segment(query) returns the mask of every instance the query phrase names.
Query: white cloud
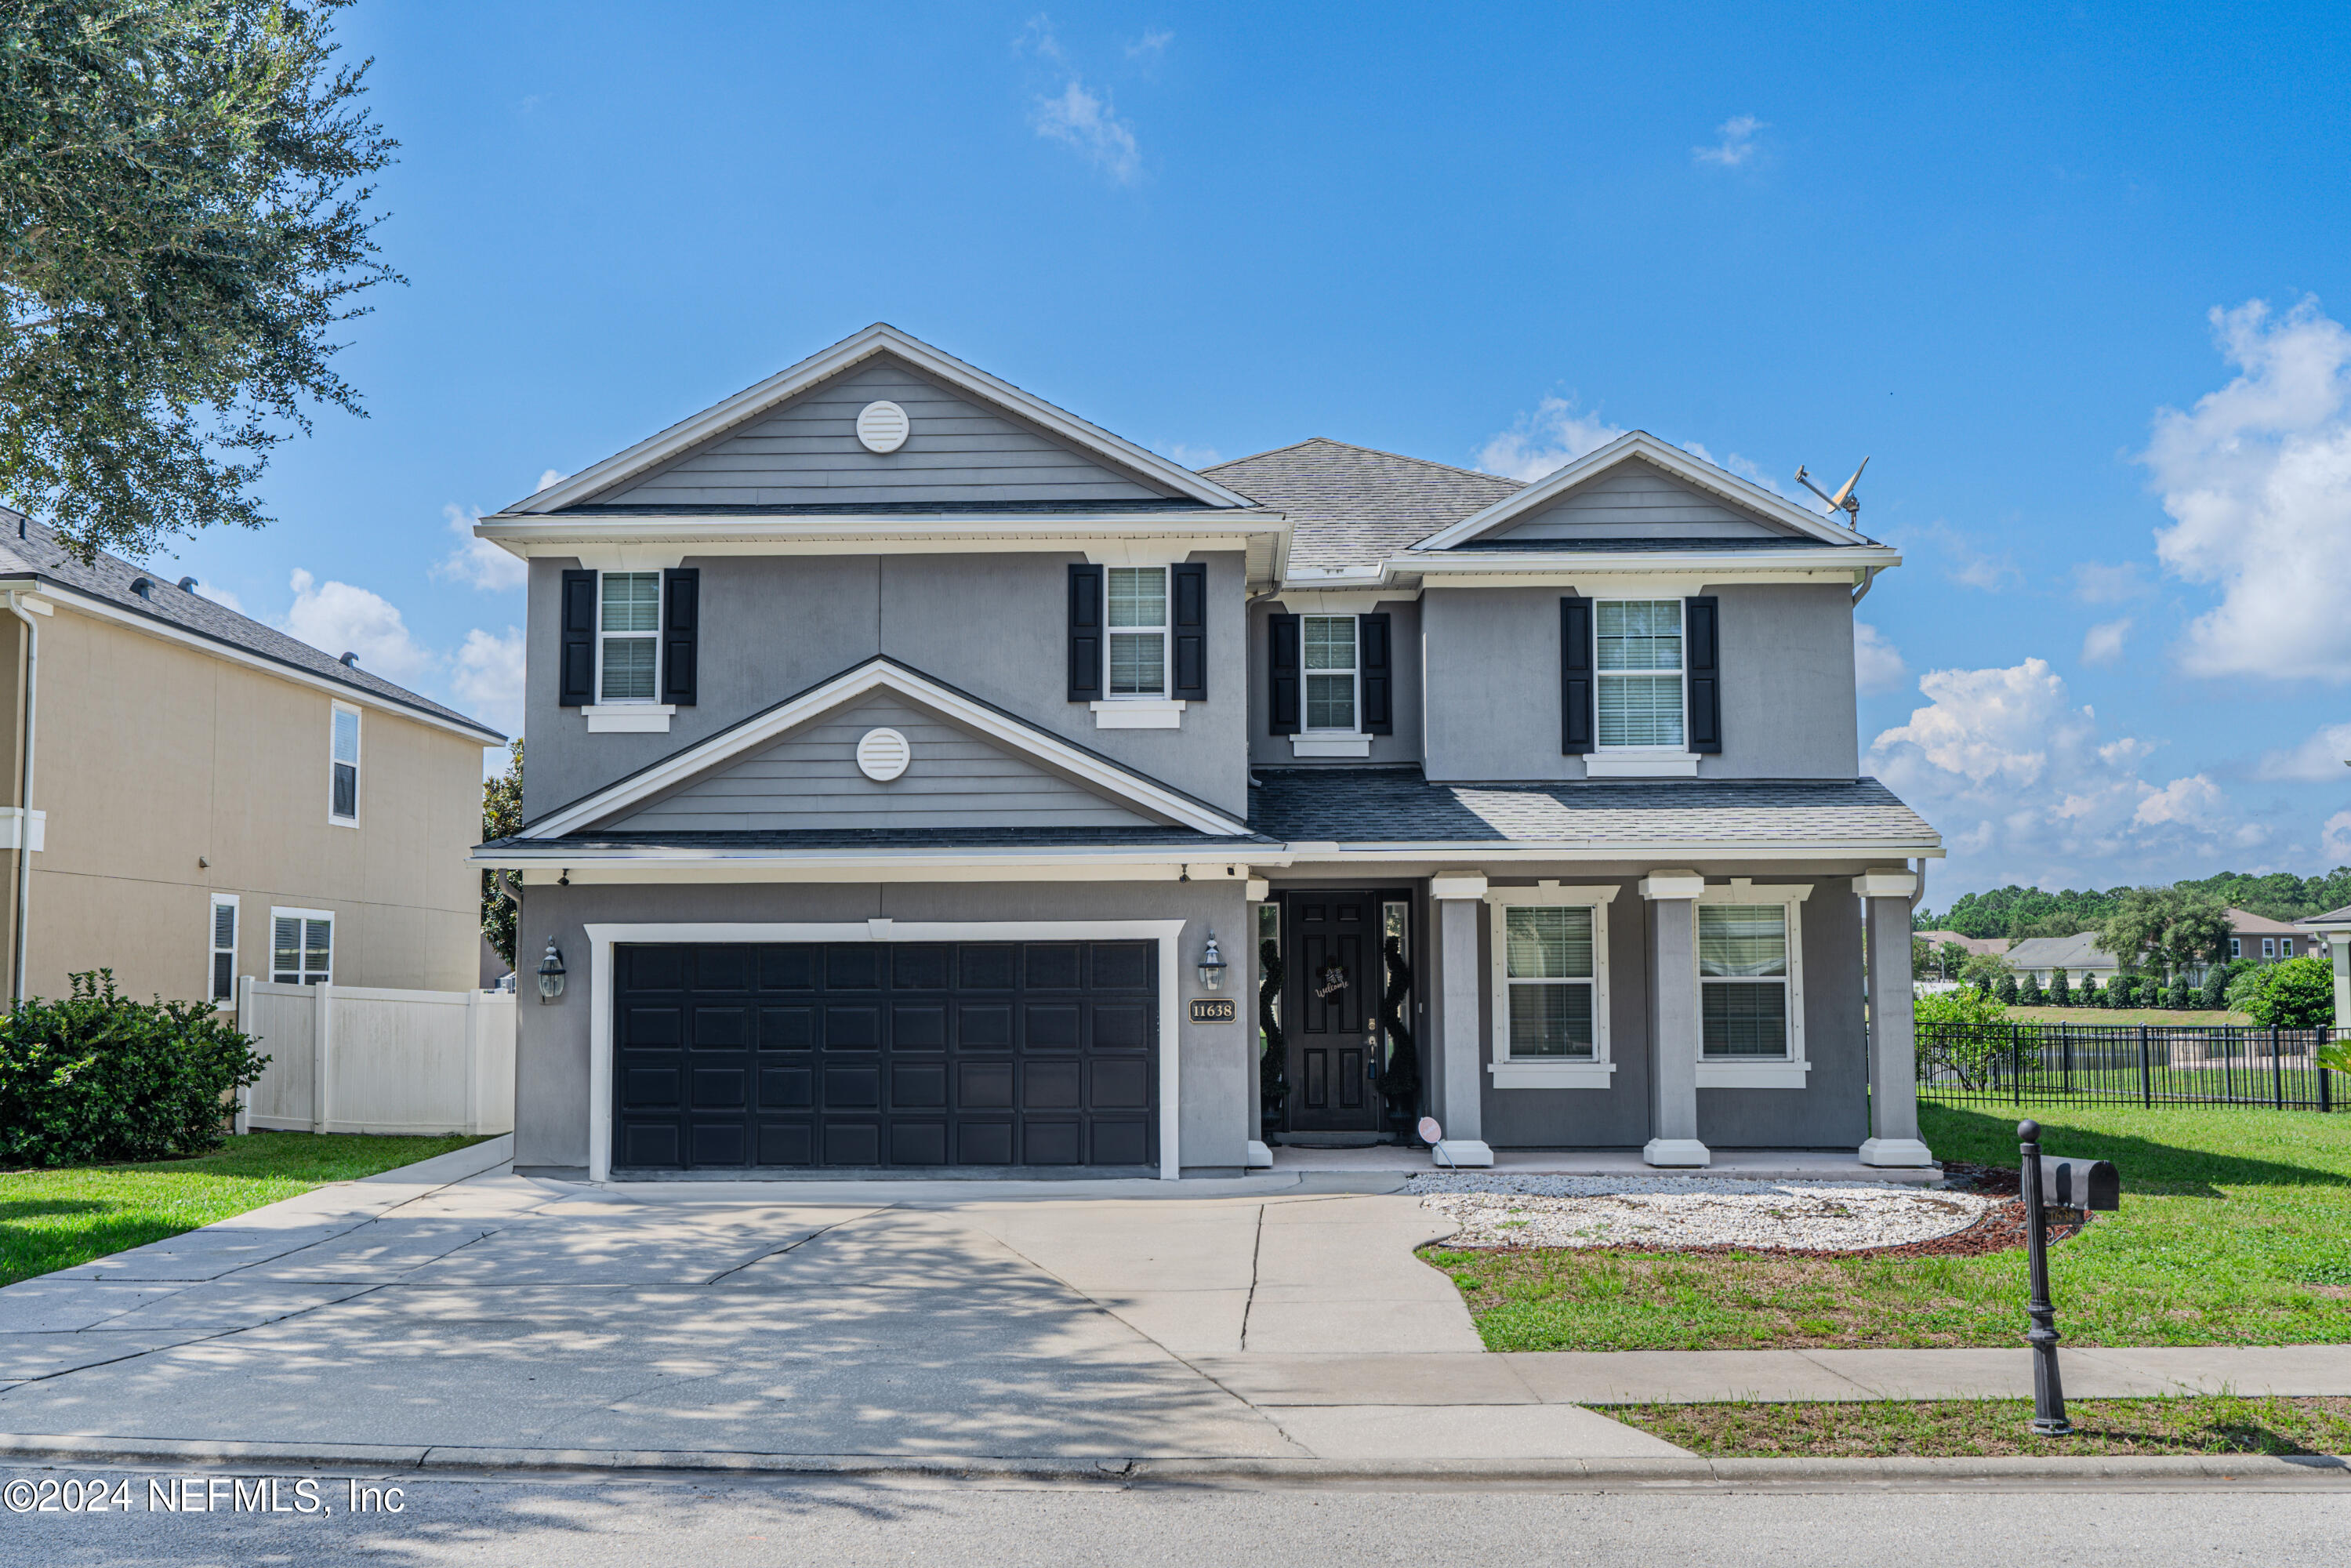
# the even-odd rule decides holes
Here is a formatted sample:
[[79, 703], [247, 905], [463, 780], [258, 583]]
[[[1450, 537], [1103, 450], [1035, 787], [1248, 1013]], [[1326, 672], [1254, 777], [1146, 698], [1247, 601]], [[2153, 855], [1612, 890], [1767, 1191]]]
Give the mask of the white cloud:
[[2351, 722], [2320, 728], [2295, 748], [2269, 751], [2262, 757], [2258, 772], [2262, 779], [2335, 782], [2351, 781], [2351, 770], [2346, 770], [2346, 762], [2351, 759]]
[[1867, 694], [1900, 690], [1907, 682], [1907, 669], [1897, 649], [1872, 624], [1857, 621], [1854, 622], [1856, 684], [1859, 691]]
[[1124, 53], [1130, 60], [1157, 57], [1163, 55], [1175, 36], [1172, 30], [1153, 28], [1146, 30], [1142, 37], [1125, 46]]
[[535, 487], [534, 494], [543, 491], [570, 476], [552, 468], [549, 468], [543, 471]]
[[1172, 443], [1164, 449], [1165, 455], [1184, 466], [1196, 470], [1216, 465], [1222, 460], [1220, 453], [1212, 446], [1195, 446], [1181, 443]]
[[240, 613], [244, 612], [240, 598], [232, 591], [223, 588], [218, 588], [199, 582], [193, 591], [197, 595]]
[[2335, 813], [2326, 821], [2322, 831], [2322, 855], [2324, 863], [2337, 865], [2351, 862], [2351, 810]]
[[2080, 562], [2074, 569], [2075, 596], [2087, 603], [2119, 603], [2151, 594], [2154, 587], [2146, 580], [2140, 562], [2129, 561], [2113, 564], [2095, 562]]
[[2267, 830], [2247, 823], [2214, 783], [2201, 772], [2154, 784], [2139, 775], [2154, 747], [2136, 737], [2105, 738], [2091, 706], [2073, 705], [2064, 681], [2043, 659], [2030, 658], [2011, 668], [1931, 671], [1919, 681], [1929, 706], [1914, 710], [1907, 723], [1881, 733], [1870, 747], [1870, 762], [1879, 776], [1945, 833], [1960, 884], [1975, 886], [2014, 881], [2049, 885], [2110, 885], [2204, 866], [2210, 856], [2266, 839]]
[[1528, 482], [1534, 481], [1626, 434], [1623, 429], [1580, 412], [1573, 400], [1545, 395], [1532, 415], [1521, 415], [1511, 429], [1490, 439], [1478, 455], [1477, 465], [1485, 471]]
[[526, 652], [523, 632], [509, 625], [500, 636], [477, 628], [470, 631], [455, 657], [449, 686], [459, 706], [497, 728], [515, 735], [521, 729]]
[[2133, 622], [2129, 617], [2095, 624], [2085, 632], [2081, 655], [2082, 663], [2092, 664], [2109, 664], [2120, 661]]
[[1057, 94], [1037, 99], [1030, 121], [1038, 135], [1071, 147], [1118, 184], [1133, 183], [1140, 171], [1139, 147], [1131, 125], [1117, 116], [1106, 95], [1097, 95], [1073, 76]]
[[1714, 146], [1692, 147], [1692, 159], [1699, 164], [1731, 169], [1742, 167], [1753, 161], [1761, 151], [1756, 136], [1769, 125], [1753, 115], [1738, 115], [1718, 126], [1719, 141]]
[[2351, 679], [2351, 551], [2343, 548], [2351, 528], [2351, 334], [2306, 299], [2279, 318], [2260, 300], [2210, 316], [2217, 345], [2239, 375], [2185, 411], [2159, 411], [2148, 447], [2140, 456], [2174, 524], [2157, 533], [2157, 553], [2163, 565], [2189, 580], [2219, 585], [2221, 602], [2191, 623], [2179, 653], [2190, 674]]
[[278, 629], [332, 655], [354, 651], [361, 667], [390, 679], [406, 684], [431, 671], [437, 661], [411, 637], [399, 611], [383, 598], [367, 590], [336, 580], [318, 583], [308, 570], [296, 569], [289, 582], [296, 598]]
[[1944, 559], [1941, 569], [1946, 578], [1961, 585], [1987, 591], [1997, 591], [2013, 582], [2022, 582], [2022, 575], [2008, 554], [1994, 555], [1977, 545], [1971, 537], [1938, 519], [1920, 528], [1903, 530], [1903, 537], [1931, 540]]
[[432, 576], [466, 582], [476, 589], [490, 591], [504, 591], [522, 589], [528, 582], [528, 563], [487, 540], [474, 536], [473, 525], [483, 515], [478, 508], [468, 509], [452, 502], [443, 508], [448, 530], [461, 541], [449, 555], [432, 568]]

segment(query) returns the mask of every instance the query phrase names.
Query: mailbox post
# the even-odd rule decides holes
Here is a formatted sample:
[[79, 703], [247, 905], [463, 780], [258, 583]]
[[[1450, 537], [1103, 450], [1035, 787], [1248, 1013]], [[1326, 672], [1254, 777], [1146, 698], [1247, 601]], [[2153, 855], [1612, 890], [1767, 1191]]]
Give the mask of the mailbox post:
[[2038, 1123], [2027, 1119], [2019, 1124], [2022, 1186], [2028, 1225], [2028, 1252], [2031, 1296], [2026, 1339], [2034, 1355], [2035, 1414], [2031, 1427], [2037, 1434], [2063, 1436], [2072, 1431], [2065, 1412], [2057, 1357], [2059, 1338], [2048, 1284], [2045, 1199], [2053, 1192], [2059, 1206], [2109, 1212], [2118, 1208], [2119, 1183], [2116, 1167], [2110, 1162], [2055, 1159], [2041, 1154]]

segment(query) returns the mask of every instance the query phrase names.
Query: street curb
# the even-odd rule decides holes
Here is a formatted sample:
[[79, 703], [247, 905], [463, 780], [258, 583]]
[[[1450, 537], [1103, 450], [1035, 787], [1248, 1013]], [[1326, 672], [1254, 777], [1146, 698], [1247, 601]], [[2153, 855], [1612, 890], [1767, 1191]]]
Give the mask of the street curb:
[[1353, 1460], [1229, 1458], [1083, 1458], [865, 1455], [821, 1456], [731, 1450], [631, 1450], [205, 1441], [66, 1436], [0, 1436], [0, 1463], [146, 1461], [214, 1466], [253, 1465], [456, 1472], [688, 1472], [786, 1477], [1161, 1485], [1550, 1485], [1576, 1490], [1801, 1488], [1809, 1485], [1908, 1487], [2009, 1483], [2051, 1486], [2219, 1483], [2252, 1490], [2351, 1487], [2351, 1462], [2341, 1457], [2232, 1456], [1925, 1458], [1580, 1458]]

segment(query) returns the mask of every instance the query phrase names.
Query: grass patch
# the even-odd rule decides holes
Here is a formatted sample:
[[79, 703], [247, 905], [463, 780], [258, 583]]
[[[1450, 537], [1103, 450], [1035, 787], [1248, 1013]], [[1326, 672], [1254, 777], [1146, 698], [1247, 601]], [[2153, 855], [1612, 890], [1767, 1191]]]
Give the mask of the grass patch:
[[[2053, 1154], [2113, 1159], [2123, 1176], [2123, 1207], [2051, 1250], [2052, 1288], [2065, 1343], [2089, 1345], [2275, 1344], [2351, 1342], [2351, 1116], [2241, 1108], [2027, 1107], [2043, 1124], [2043, 1145]], [[2022, 1250], [1976, 1257], [1797, 1259], [1766, 1253], [1686, 1254], [1541, 1249], [1505, 1251], [1447, 1250], [1439, 1246], [1423, 1254], [1461, 1288], [1487, 1348], [1497, 1351], [1823, 1347], [2004, 1346], [2021, 1344], [2027, 1289]], [[2013, 1115], [1921, 1103], [1922, 1133], [1940, 1158], [2004, 1165], [2016, 1159]]]
[[2095, 1025], [2142, 1025], [2177, 1027], [2253, 1027], [2250, 1015], [2231, 1011], [2150, 1009], [2137, 1009], [2109, 1010], [2100, 1008], [2026, 1007], [2011, 1005], [2006, 1009], [2002, 1020]]
[[1971, 1400], [1927, 1402], [1652, 1405], [1609, 1407], [1606, 1414], [1702, 1456], [1849, 1458], [2007, 1456], [2340, 1455], [2351, 1450], [2351, 1399], [2337, 1397], [2246, 1397], [2220, 1396], [2152, 1399], [2067, 1401], [2072, 1435], [2046, 1438], [2030, 1431], [2031, 1400]]
[[0, 1286], [45, 1274], [193, 1229], [336, 1182], [367, 1176], [480, 1142], [470, 1136], [414, 1137], [260, 1132], [230, 1138], [219, 1151], [188, 1159], [0, 1173]]

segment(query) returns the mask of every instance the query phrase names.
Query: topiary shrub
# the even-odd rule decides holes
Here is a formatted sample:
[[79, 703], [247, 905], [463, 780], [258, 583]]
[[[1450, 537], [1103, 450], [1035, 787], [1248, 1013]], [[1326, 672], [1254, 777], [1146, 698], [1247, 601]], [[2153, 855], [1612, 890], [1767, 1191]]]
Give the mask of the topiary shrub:
[[2036, 975], [2028, 973], [2019, 987], [2017, 999], [2020, 1005], [2030, 1007], [2046, 1006], [2046, 998]]
[[2003, 1006], [2017, 1005], [2020, 994], [2018, 985], [2014, 974], [2002, 974], [1992, 993]]
[[2213, 965], [2207, 975], [2200, 997], [2201, 1007], [2209, 1010], [2222, 1010], [2228, 1006], [2228, 991], [2231, 979], [2231, 967], [2223, 961]]
[[2126, 974], [2118, 974], [2108, 983], [2105, 1004], [2109, 1009], [2126, 1009], [2132, 1006], [2137, 987], [2135, 977]]
[[2087, 1008], [2102, 1007], [2105, 999], [2099, 989], [2094, 974], [2088, 974], [2084, 977], [2075, 995], [2077, 1005]]
[[0, 1016], [0, 1166], [51, 1166], [108, 1161], [150, 1160], [197, 1154], [219, 1146], [226, 1131], [227, 1100], [236, 1088], [256, 1082], [267, 1060], [205, 1002], [136, 1001], [117, 993], [110, 969], [70, 976], [71, 994], [60, 1001], [27, 1000]]
[[2188, 1010], [2195, 1005], [2196, 998], [2184, 974], [2176, 972], [2166, 993], [2165, 1004], [2170, 1010]]
[[2063, 1008], [2074, 1005], [2074, 999], [2066, 971], [2062, 967], [2053, 970], [2052, 982], [2047, 994], [2051, 1005]]

